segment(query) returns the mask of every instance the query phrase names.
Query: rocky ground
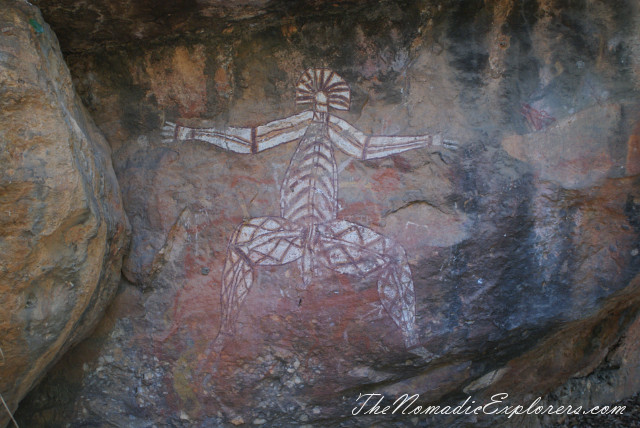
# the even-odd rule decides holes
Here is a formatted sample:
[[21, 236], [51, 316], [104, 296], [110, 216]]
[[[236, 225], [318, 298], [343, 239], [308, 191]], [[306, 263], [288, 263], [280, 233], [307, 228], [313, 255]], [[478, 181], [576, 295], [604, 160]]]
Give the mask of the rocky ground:
[[582, 415], [570, 418], [562, 423], [554, 425], [554, 428], [598, 428], [602, 427], [621, 428], [631, 428], [640, 427], [640, 393], [611, 405], [626, 406], [623, 415]]

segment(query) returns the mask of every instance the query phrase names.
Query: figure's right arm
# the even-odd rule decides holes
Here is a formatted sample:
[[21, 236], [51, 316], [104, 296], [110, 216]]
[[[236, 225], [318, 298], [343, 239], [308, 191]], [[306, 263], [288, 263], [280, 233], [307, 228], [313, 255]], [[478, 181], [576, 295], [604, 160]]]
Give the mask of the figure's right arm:
[[307, 111], [256, 127], [238, 128], [234, 127], [218, 128], [193, 128], [166, 122], [162, 130], [163, 139], [168, 142], [174, 141], [183, 142], [189, 140], [196, 140], [206, 142], [227, 150], [239, 153], [256, 153], [278, 145], [297, 140], [303, 136], [309, 123], [312, 119], [312, 111]]
[[163, 127], [162, 135], [165, 142], [173, 142], [171, 141], [183, 142], [189, 140], [194, 140], [206, 142], [230, 151], [241, 153], [251, 153], [252, 145], [252, 132], [254, 128], [241, 128], [229, 127], [221, 130], [214, 128], [193, 128], [180, 125], [167, 121]]

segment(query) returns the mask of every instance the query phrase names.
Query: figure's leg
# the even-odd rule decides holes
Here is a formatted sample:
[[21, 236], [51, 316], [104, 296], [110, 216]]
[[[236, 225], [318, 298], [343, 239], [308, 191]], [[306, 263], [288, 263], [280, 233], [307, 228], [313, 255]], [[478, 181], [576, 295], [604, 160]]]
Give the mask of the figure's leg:
[[221, 334], [231, 332], [236, 320], [239, 308], [241, 304], [244, 300], [253, 282], [253, 267], [239, 251], [235, 247], [240, 228], [235, 231], [230, 240], [226, 258], [223, 270], [222, 280], [221, 301], [222, 314], [220, 330]]
[[408, 348], [416, 345], [417, 341], [415, 322], [415, 297], [411, 273], [404, 250], [390, 239], [366, 227], [343, 220], [338, 220], [317, 226], [318, 236], [316, 248], [317, 259], [328, 268], [338, 272], [362, 277], [366, 275], [378, 273], [378, 291], [382, 305], [403, 333], [405, 343]]
[[416, 345], [418, 339], [415, 324], [415, 295], [411, 272], [406, 258], [405, 251], [401, 247], [389, 240], [388, 239], [387, 253], [390, 259], [387, 265], [382, 271], [378, 281], [378, 292], [383, 306], [403, 332], [406, 346], [410, 348]]
[[226, 337], [233, 334], [239, 310], [253, 283], [253, 268], [260, 265], [283, 265], [301, 258], [305, 235], [300, 227], [283, 218], [277, 217], [260, 217], [247, 220], [236, 229], [229, 242], [222, 278], [221, 303], [222, 315], [219, 333], [207, 352], [219, 354]]

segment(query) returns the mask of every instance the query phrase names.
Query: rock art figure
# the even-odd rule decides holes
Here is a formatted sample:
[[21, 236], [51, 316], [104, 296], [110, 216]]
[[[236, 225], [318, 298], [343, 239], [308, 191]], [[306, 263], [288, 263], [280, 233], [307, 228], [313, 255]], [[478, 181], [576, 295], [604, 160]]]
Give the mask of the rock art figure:
[[348, 111], [350, 104], [350, 88], [340, 76], [329, 69], [320, 68], [306, 70], [296, 85], [296, 101], [298, 105], [310, 104], [312, 109], [253, 128], [191, 128], [167, 122], [163, 129], [163, 135], [167, 141], [200, 140], [237, 153], [257, 153], [281, 144], [297, 142], [297, 147], [289, 164], [280, 191], [280, 216], [267, 216], [248, 219], [238, 226], [230, 239], [222, 277], [222, 316], [220, 332], [208, 351], [220, 352], [225, 337], [233, 333], [239, 310], [254, 281], [254, 269], [263, 265], [278, 266], [297, 262], [303, 277], [303, 289], [308, 286], [313, 276], [319, 275], [319, 267], [358, 277], [377, 275], [379, 296], [383, 306], [402, 332], [407, 349], [417, 345], [414, 286], [404, 250], [390, 239], [364, 226], [338, 218], [338, 179], [334, 150], [338, 148], [348, 155], [362, 160], [379, 158], [422, 147], [434, 146], [455, 149], [455, 144], [437, 136], [384, 136], [366, 135], [342, 119], [329, 113], [329, 108]]

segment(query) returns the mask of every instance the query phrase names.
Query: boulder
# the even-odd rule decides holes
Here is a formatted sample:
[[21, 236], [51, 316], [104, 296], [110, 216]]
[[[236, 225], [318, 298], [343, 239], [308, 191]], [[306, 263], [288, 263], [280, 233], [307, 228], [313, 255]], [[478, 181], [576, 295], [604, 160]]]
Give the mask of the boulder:
[[[75, 92], [55, 36], [43, 19], [38, 9], [24, 1], [2, 0], [0, 8], [0, 177], [0, 332], [0, 392], [10, 411], [15, 411], [19, 402], [65, 352], [91, 332], [114, 295], [118, 284], [123, 256], [128, 245], [129, 229], [110, 156], [110, 148], [86, 112]], [[4, 408], [0, 412], [0, 427], [10, 420]]]

